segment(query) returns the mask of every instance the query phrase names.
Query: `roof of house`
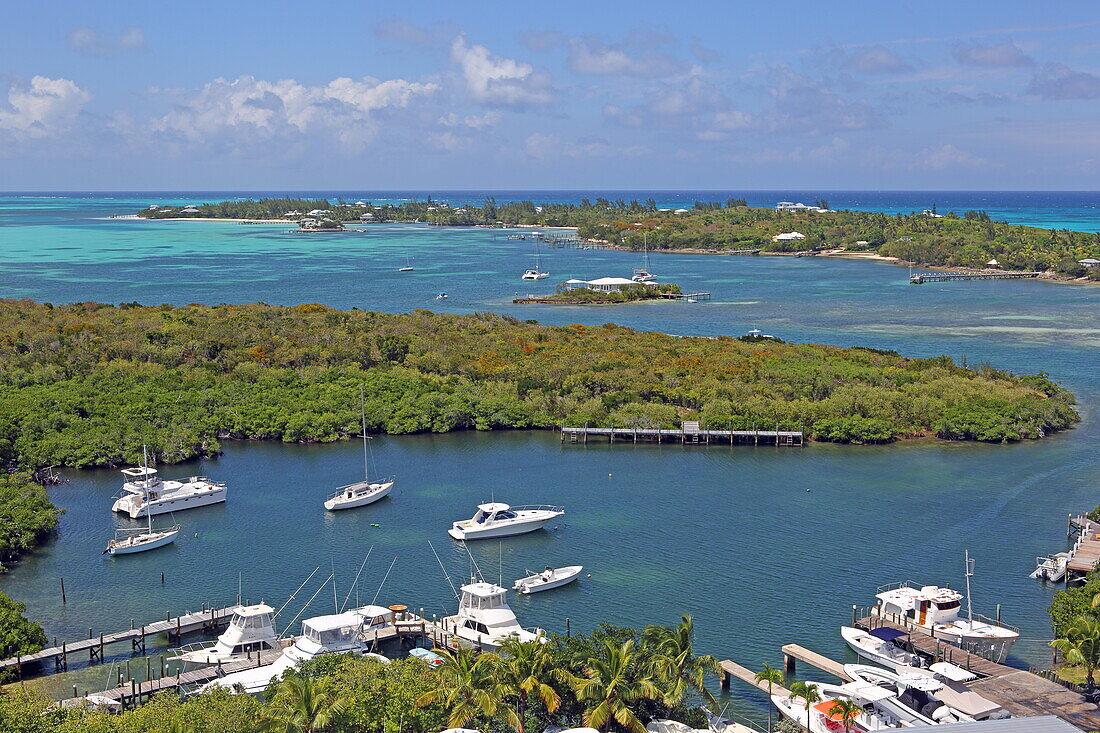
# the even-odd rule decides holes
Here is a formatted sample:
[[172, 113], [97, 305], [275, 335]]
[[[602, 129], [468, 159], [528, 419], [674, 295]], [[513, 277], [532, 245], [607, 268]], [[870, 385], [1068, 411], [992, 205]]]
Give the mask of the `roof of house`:
[[604, 277], [589, 281], [588, 281], [590, 285], [633, 285], [637, 283], [630, 279], [618, 277]]
[[1078, 261], [1079, 264], [1100, 264], [1100, 260], [1093, 258], [1085, 258]]
[[936, 726], [938, 732], [942, 731], [946, 733], [1081, 733], [1077, 727], [1053, 715], [1046, 716], [1018, 717], [1000, 720], [987, 720], [981, 721], [944, 724]]

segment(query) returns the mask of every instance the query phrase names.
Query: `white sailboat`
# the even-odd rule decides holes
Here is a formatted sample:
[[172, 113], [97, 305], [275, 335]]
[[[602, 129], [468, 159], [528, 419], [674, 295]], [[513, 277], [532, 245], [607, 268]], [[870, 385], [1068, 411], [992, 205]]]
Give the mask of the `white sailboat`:
[[371, 481], [369, 475], [368, 437], [366, 432], [365, 413], [365, 396], [361, 386], [361, 413], [363, 444], [364, 480], [341, 487], [323, 503], [325, 508], [330, 511], [355, 508], [368, 505], [385, 497], [390, 493], [394, 484], [394, 480]]
[[539, 247], [539, 240], [536, 236], [535, 243], [535, 267], [531, 269], [526, 270], [521, 277], [521, 279], [530, 281], [542, 279], [549, 277], [550, 273], [541, 270], [541, 259]]
[[647, 233], [643, 233], [643, 267], [639, 269], [634, 269], [631, 280], [638, 283], [651, 282], [656, 280], [656, 276], [649, 271], [650, 265], [648, 254], [647, 239]]
[[175, 540], [181, 529], [181, 525], [175, 525], [164, 529], [154, 530], [152, 524], [152, 515], [147, 513], [148, 524], [147, 528], [135, 530], [117, 529], [115, 538], [109, 541], [107, 547], [103, 553], [112, 555], [131, 554], [152, 550], [171, 544]]
[[415, 269], [411, 265], [410, 259], [408, 255], [406, 257], [406, 265], [398, 269], [399, 272], [405, 272], [412, 271]]

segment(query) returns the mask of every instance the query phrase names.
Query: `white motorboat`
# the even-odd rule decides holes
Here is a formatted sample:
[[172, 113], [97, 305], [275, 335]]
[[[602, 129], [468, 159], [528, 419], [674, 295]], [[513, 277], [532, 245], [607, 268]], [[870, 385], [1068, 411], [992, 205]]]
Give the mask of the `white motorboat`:
[[564, 508], [559, 506], [543, 505], [532, 505], [512, 507], [506, 504], [493, 502], [477, 506], [478, 510], [471, 519], [455, 522], [447, 532], [453, 539], [460, 540], [494, 538], [522, 534], [540, 529], [555, 518], [564, 515]]
[[223, 483], [212, 482], [201, 476], [192, 477], [184, 481], [169, 480], [164, 482], [158, 477], [155, 469], [148, 467], [147, 457], [142, 466], [121, 470], [126, 478], [123, 485], [123, 495], [116, 500], [112, 506], [113, 511], [128, 514], [132, 519], [178, 511], [224, 502], [227, 498], [227, 486]]
[[530, 575], [514, 582], [513, 589], [521, 593], [526, 594], [547, 590], [563, 586], [577, 579], [584, 568], [579, 565], [557, 568], [547, 567], [543, 572]]
[[1071, 555], [1069, 552], [1061, 552], [1045, 557], [1036, 557], [1037, 568], [1028, 576], [1051, 582], [1058, 582], [1065, 576]]
[[359, 507], [373, 503], [389, 495], [394, 484], [392, 479], [371, 482], [369, 475], [369, 459], [365, 417], [365, 401], [361, 386], [361, 409], [363, 448], [364, 480], [350, 484], [341, 487], [324, 502], [325, 508], [330, 511], [334, 511]]
[[469, 584], [462, 585], [457, 615], [444, 617], [441, 621], [444, 631], [459, 640], [480, 649], [491, 651], [497, 650], [507, 638], [515, 638], [521, 641], [545, 640], [541, 629], [530, 631], [521, 627], [514, 613], [506, 603], [507, 589], [474, 577]]
[[936, 723], [970, 722], [987, 719], [1008, 717], [1008, 713], [998, 704], [969, 689], [959, 682], [930, 670], [902, 666], [893, 672], [869, 665], [847, 664], [843, 668], [845, 673], [855, 681], [878, 685], [898, 693], [897, 701]]
[[117, 555], [138, 553], [163, 547], [174, 542], [181, 529], [180, 525], [154, 530], [152, 523], [152, 515], [147, 513], [148, 524], [147, 528], [134, 530], [130, 529], [116, 529], [115, 538], [109, 541], [103, 554]]
[[247, 658], [252, 654], [272, 650], [279, 648], [279, 639], [275, 629], [273, 608], [263, 603], [235, 608], [227, 628], [213, 644], [202, 642], [181, 647], [178, 655], [172, 658], [188, 665], [201, 666], [226, 663]]
[[[902, 727], [913, 727], [927, 724], [916, 714], [909, 713], [899, 717], [891, 707], [883, 705], [884, 701], [896, 697], [892, 692], [875, 685], [859, 682], [852, 682], [841, 685], [815, 683], [822, 700], [806, 708], [804, 701], [796, 696], [771, 695], [772, 701], [782, 715], [813, 733], [840, 733], [849, 729], [856, 732], [885, 730]], [[832, 708], [837, 700], [852, 700], [861, 707], [861, 711], [845, 723], [843, 716]]]
[[368, 643], [377, 632], [393, 624], [393, 613], [388, 609], [376, 606], [367, 606], [343, 613], [311, 618], [302, 622], [302, 635], [295, 639], [272, 664], [231, 673], [211, 681], [200, 688], [200, 693], [220, 688], [252, 694], [263, 692], [271, 682], [287, 671], [306, 661], [325, 653], [350, 653], [377, 658], [381, 656], [367, 653]]
[[856, 654], [863, 658], [891, 669], [922, 666], [923, 660], [919, 655], [906, 650], [901, 646], [909, 633], [888, 627], [882, 627], [866, 631], [852, 627], [841, 627], [840, 631], [843, 639]]
[[998, 663], [1004, 662], [1012, 645], [1019, 636], [1019, 631], [997, 621], [973, 614], [970, 604], [970, 579], [973, 573], [973, 563], [967, 552], [965, 570], [967, 590], [967, 618], [960, 618], [960, 608], [964, 595], [952, 589], [935, 586], [918, 586], [909, 582], [880, 587], [876, 597], [880, 602], [872, 611], [882, 617], [916, 627], [945, 642], [965, 649]]

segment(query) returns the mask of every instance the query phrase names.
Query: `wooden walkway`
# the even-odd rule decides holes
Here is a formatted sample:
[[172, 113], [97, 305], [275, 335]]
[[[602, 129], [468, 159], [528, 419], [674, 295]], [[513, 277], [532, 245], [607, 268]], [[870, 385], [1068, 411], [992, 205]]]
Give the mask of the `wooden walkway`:
[[1100, 562], [1100, 524], [1082, 514], [1075, 517], [1071, 515], [1069, 522], [1071, 533], [1078, 531], [1079, 535], [1070, 552], [1070, 558], [1067, 564], [1067, 571], [1065, 579], [1067, 584], [1095, 570]]
[[913, 273], [909, 279], [910, 284], [921, 284], [933, 282], [945, 282], [979, 280], [1000, 280], [1037, 278], [1041, 273], [1037, 272], [1008, 272], [986, 273], [982, 272], [966, 273], [944, 272]]
[[708, 300], [712, 297], [710, 292], [696, 292], [694, 293], [661, 293], [660, 297], [664, 299], [677, 299], [684, 300], [688, 299], [699, 300]]
[[226, 623], [237, 606], [230, 606], [219, 609], [204, 609], [198, 612], [189, 612], [135, 628], [132, 620], [130, 629], [118, 632], [94, 636], [90, 629], [88, 638], [51, 647], [32, 654], [18, 656], [0, 660], [0, 670], [14, 668], [20, 678], [28, 671], [41, 673], [44, 662], [52, 661], [56, 671], [67, 669], [70, 655], [87, 653], [89, 663], [103, 663], [106, 646], [123, 642], [130, 642], [132, 650], [144, 652], [147, 637], [162, 634], [166, 634], [170, 642], [177, 642], [182, 634], [197, 631], [213, 632]]
[[967, 669], [978, 675], [979, 679], [965, 684], [968, 688], [1002, 706], [1015, 717], [1027, 717], [1043, 715], [1054, 715], [1084, 730], [1100, 730], [1100, 711], [1097, 706], [1086, 703], [1080, 694], [1036, 674], [994, 662], [956, 647], [949, 646], [907, 623], [904, 619], [896, 617], [884, 618], [877, 615], [869, 615], [857, 620], [856, 625], [864, 629], [886, 627], [907, 632], [913, 648], [931, 660], [943, 660]]
[[796, 660], [802, 661], [829, 673], [847, 682], [853, 681], [843, 669], [843, 665], [811, 650], [796, 644], [788, 644], [783, 646], [781, 650], [784, 655], [784, 670], [787, 675], [793, 675], [796, 671]]
[[[756, 673], [730, 660], [723, 660], [718, 663], [721, 671], [720, 686], [724, 691], [730, 687], [730, 678], [735, 677], [765, 692], [769, 691], [768, 682], [758, 682], [755, 678]], [[786, 697], [790, 696], [791, 692], [780, 684], [772, 683], [770, 690], [771, 694]]]
[[617, 441], [631, 443], [653, 440], [660, 442], [679, 442], [684, 445], [739, 444], [790, 446], [804, 446], [804, 436], [802, 431], [762, 430], [704, 430], [699, 428], [698, 423], [686, 422], [678, 429], [658, 429], [619, 427], [561, 427], [561, 442], [578, 443], [587, 443], [590, 436], [605, 437], [612, 443]]

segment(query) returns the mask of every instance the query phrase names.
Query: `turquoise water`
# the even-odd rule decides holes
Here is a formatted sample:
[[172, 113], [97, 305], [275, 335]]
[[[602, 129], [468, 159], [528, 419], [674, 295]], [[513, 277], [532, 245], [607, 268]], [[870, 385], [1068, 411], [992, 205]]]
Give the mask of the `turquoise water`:
[[[205, 222], [134, 222], [92, 218], [132, 210], [150, 200], [0, 199], [0, 259], [6, 296], [62, 301], [322, 303], [394, 311], [425, 307], [454, 312], [492, 310], [554, 323], [613, 323], [680, 334], [740, 334], [755, 326], [790, 340], [890, 348], [916, 356], [943, 355], [1020, 371], [1046, 371], [1078, 394], [1084, 419], [1078, 428], [1039, 442], [1002, 446], [921, 441], [882, 447], [809, 446], [801, 449], [560, 444], [551, 432], [379, 437], [373, 445], [379, 469], [399, 478], [393, 497], [371, 508], [328, 516], [319, 504], [332, 487], [355, 477], [360, 454], [358, 444], [319, 446], [226, 443], [226, 454], [205, 464], [206, 473], [231, 485], [229, 504], [179, 514], [186, 533], [171, 549], [111, 560], [99, 554], [115, 526], [127, 525], [108, 511], [120, 479], [115, 471], [73, 472], [50, 494], [66, 510], [58, 537], [0, 579], [0, 589], [24, 601], [52, 635], [69, 639], [209, 602], [231, 601], [241, 573], [245, 596], [281, 602], [314, 567], [336, 567], [341, 599], [368, 548], [375, 547], [359, 590], [362, 602], [370, 601], [393, 559], [398, 559], [378, 598], [440, 613], [454, 608], [449, 589], [427, 544], [432, 540], [456, 582], [469, 568], [465, 553], [445, 535], [445, 528], [488, 497], [518, 503], [560, 503], [569, 511], [556, 530], [471, 548], [485, 575], [510, 581], [545, 564], [584, 564], [593, 575], [563, 590], [514, 600], [521, 622], [556, 630], [588, 628], [601, 621], [632, 625], [674, 622], [682, 611], [696, 615], [701, 648], [752, 667], [780, 661], [779, 645], [795, 641], [837, 658], [848, 659], [836, 628], [882, 584], [902, 580], [961, 585], [964, 547], [977, 559], [974, 609], [992, 614], [996, 605], [1025, 635], [1013, 650], [1015, 664], [1044, 663], [1049, 629], [1044, 611], [1054, 590], [1027, 578], [1037, 555], [1064, 549], [1065, 514], [1099, 504], [1095, 405], [1100, 398], [1100, 287], [1026, 281], [907, 285], [905, 269], [887, 264], [813, 258], [653, 256], [653, 269], [662, 278], [714, 294], [711, 302], [636, 304], [606, 308], [511, 305], [516, 293], [547, 292], [560, 278], [626, 274], [639, 260], [633, 253], [552, 249], [542, 254], [551, 279], [530, 285], [518, 279], [532, 259], [530, 245], [483, 230], [378, 225], [364, 233], [296, 235], [277, 227]], [[315, 614], [332, 609], [331, 590], [310, 606]], [[740, 691], [735, 703], [750, 713], [757, 697]], [[190, 475], [199, 466], [166, 467], [167, 476]], [[408, 254], [417, 271], [396, 273]], [[60, 604], [59, 578], [64, 577], [69, 603]], [[80, 678], [100, 682], [105, 667]]]

